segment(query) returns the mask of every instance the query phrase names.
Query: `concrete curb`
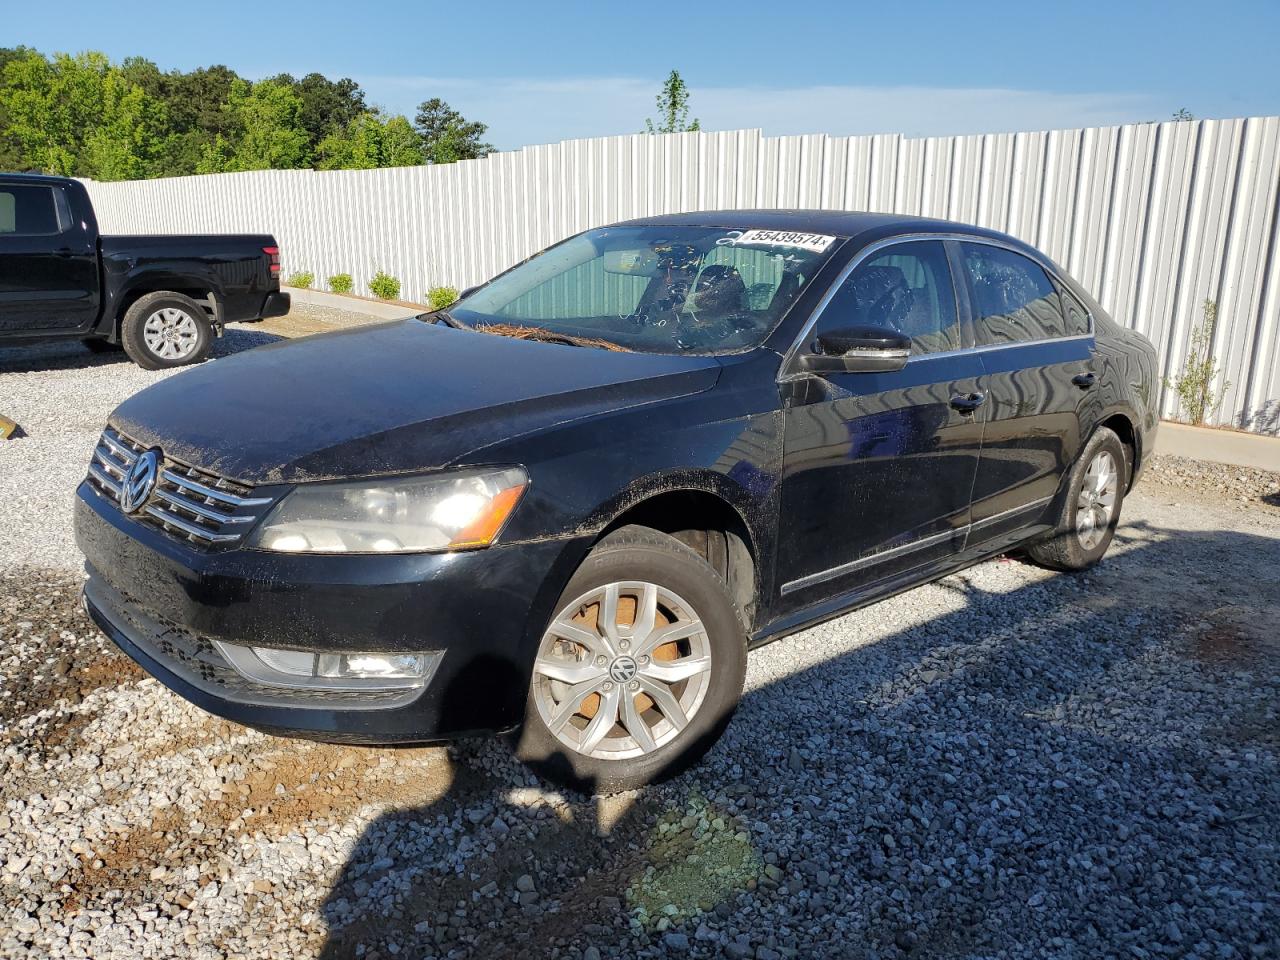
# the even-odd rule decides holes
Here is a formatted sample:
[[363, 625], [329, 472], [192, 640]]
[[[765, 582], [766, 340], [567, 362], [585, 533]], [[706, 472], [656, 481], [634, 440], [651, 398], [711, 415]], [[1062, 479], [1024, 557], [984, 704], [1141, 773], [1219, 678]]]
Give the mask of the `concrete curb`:
[[1197, 427], [1179, 423], [1163, 421], [1158, 429], [1154, 450], [1155, 454], [1163, 454], [1280, 472], [1280, 438], [1231, 430]]
[[418, 314], [430, 310], [428, 306], [404, 302], [391, 302], [345, 294], [338, 294], [306, 288], [297, 288], [282, 286], [282, 290], [289, 293], [295, 303], [312, 305], [360, 313], [384, 319], [398, 319]]

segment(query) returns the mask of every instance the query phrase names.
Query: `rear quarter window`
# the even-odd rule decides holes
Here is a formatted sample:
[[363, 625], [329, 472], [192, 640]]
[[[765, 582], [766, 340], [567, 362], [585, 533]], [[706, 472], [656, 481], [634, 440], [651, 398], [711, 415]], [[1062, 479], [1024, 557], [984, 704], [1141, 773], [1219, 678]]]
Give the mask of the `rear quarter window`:
[[1087, 308], [1069, 292], [1063, 288], [1059, 288], [1059, 294], [1063, 310], [1067, 336], [1080, 336], [1087, 335], [1090, 331], [1090, 314]]

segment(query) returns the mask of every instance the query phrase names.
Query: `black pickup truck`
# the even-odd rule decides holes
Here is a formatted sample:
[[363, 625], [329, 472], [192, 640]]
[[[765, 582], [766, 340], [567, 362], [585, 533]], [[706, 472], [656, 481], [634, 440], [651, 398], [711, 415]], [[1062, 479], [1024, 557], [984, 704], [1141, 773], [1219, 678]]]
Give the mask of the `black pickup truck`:
[[133, 361], [149, 370], [195, 363], [206, 358], [225, 324], [287, 314], [291, 298], [279, 289], [280, 256], [276, 240], [269, 234], [101, 236], [85, 185], [73, 179], [41, 175], [0, 173], [0, 345], [58, 338], [81, 339], [93, 351], [123, 348]]

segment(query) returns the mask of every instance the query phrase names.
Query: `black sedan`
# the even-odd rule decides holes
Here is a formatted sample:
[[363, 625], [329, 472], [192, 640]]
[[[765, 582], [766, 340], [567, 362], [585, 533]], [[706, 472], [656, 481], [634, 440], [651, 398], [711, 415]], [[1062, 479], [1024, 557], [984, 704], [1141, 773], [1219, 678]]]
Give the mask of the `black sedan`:
[[1036, 249], [992, 231], [940, 221], [850, 212], [712, 211], [650, 218], [585, 232], [543, 251], [434, 314], [259, 349], [152, 385], [114, 411], [77, 495], [76, 534], [87, 559], [86, 607], [101, 628], [164, 684], [213, 713], [276, 733], [359, 743], [426, 742], [481, 731], [518, 730], [518, 753], [554, 779], [604, 791], [665, 776], [700, 756], [726, 726], [742, 691], [747, 649], [1013, 548], [1054, 569], [1083, 570], [1102, 558], [1156, 430], [1156, 356], [1148, 340], [1115, 324], [1082, 288]]

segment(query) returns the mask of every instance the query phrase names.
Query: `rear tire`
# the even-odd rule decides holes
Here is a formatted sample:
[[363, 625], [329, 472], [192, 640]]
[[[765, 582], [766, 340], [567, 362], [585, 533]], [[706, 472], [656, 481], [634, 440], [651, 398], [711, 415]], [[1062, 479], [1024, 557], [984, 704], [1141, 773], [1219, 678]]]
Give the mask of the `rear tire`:
[[[515, 748], [518, 757], [548, 779], [591, 794], [630, 789], [674, 775], [701, 757], [724, 732], [741, 697], [746, 665], [746, 637], [742, 619], [724, 581], [702, 557], [674, 538], [645, 527], [625, 527], [603, 539], [588, 555], [557, 601], [556, 613], [539, 643], [526, 704], [526, 717]], [[605, 627], [611, 615], [614, 629]]]
[[1123, 443], [1111, 429], [1100, 426], [1088, 441], [1072, 470], [1054, 533], [1051, 537], [1027, 548], [1026, 553], [1034, 562], [1051, 569], [1067, 571], [1085, 570], [1099, 562], [1109, 547], [1119, 520], [1125, 492], [1128, 485], [1129, 464]]
[[121, 324], [121, 337], [125, 352], [138, 366], [148, 370], [166, 369], [196, 363], [206, 359], [212, 348], [213, 334], [206, 312], [194, 299], [175, 292], [159, 291], [143, 295], [129, 307]]

